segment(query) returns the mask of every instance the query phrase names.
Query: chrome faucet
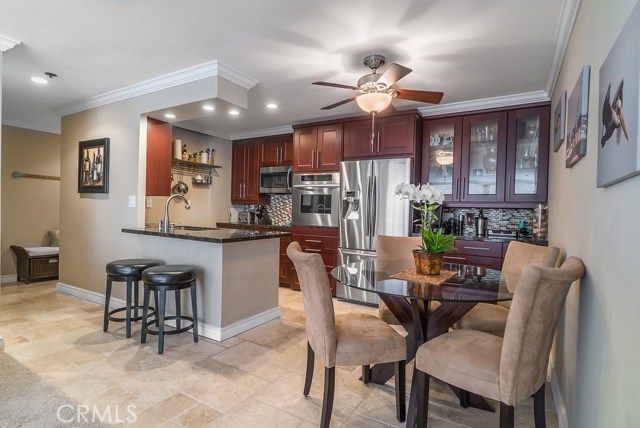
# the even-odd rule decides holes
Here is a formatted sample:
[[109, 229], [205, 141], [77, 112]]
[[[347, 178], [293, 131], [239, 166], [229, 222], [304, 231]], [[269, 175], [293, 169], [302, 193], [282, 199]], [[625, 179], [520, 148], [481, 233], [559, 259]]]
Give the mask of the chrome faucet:
[[169, 204], [172, 200], [177, 198], [182, 199], [185, 203], [185, 209], [190, 209], [191, 205], [189, 200], [181, 194], [174, 194], [168, 198], [165, 204], [164, 214], [164, 218], [161, 224], [161, 228], [163, 233], [169, 233], [170, 229], [169, 208]]

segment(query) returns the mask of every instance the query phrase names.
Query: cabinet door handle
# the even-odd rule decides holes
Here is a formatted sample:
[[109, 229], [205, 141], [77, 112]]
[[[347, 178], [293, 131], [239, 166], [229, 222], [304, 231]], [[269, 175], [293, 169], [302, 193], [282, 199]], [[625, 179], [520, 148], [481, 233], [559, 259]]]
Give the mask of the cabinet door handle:
[[466, 187], [466, 177], [463, 177], [462, 180], [462, 187], [461, 191], [462, 199], [465, 199]]
[[319, 160], [321, 152], [319, 151], [321, 150], [317, 150], [316, 153], [316, 169], [320, 169], [320, 164]]
[[490, 248], [480, 247], [476, 247], [465, 246], [462, 248], [466, 249], [473, 250], [492, 251], [491, 250]]
[[444, 256], [444, 258], [449, 259], [461, 260], [465, 260], [468, 258], [464, 257], [447, 256]]
[[455, 181], [454, 190], [453, 188], [454, 194], [454, 200], [457, 199], [458, 199], [459, 189], [459, 178], [456, 178]]
[[315, 150], [312, 150], [312, 154], [311, 165], [312, 168], [315, 168]]
[[507, 200], [510, 200], [511, 196], [511, 187], [510, 189], [511, 175], [507, 176]]
[[318, 249], [312, 249], [308, 248], [304, 250], [306, 251], [304, 252], [315, 252], [320, 253], [323, 251]]
[[380, 131], [378, 131], [377, 134], [377, 145], [376, 152], [379, 152], [380, 150]]
[[305, 239], [304, 242], [320, 243], [322, 242], [321, 240]]

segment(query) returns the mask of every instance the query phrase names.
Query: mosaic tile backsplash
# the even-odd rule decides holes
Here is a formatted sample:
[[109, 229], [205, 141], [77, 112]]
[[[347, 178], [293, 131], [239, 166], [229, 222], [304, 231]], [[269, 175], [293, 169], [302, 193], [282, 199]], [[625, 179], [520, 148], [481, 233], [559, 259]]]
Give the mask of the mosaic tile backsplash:
[[[532, 233], [533, 217], [533, 209], [483, 209], [483, 215], [488, 218], [488, 230], [493, 230], [497, 229], [502, 230], [517, 231], [520, 220], [524, 220], [529, 232]], [[479, 215], [479, 209], [463, 209], [457, 208], [455, 209], [445, 209], [443, 213], [443, 220], [447, 220], [450, 218], [457, 218], [461, 214], [466, 216], [467, 212], [471, 214], [473, 218]], [[465, 235], [471, 235], [475, 234], [475, 222], [465, 222]]]
[[[292, 197], [289, 193], [285, 195], [271, 195], [269, 204], [265, 206], [272, 224], [279, 226], [290, 226], [292, 219]], [[257, 207], [256, 205], [248, 205], [247, 209], [251, 211], [255, 211]]]

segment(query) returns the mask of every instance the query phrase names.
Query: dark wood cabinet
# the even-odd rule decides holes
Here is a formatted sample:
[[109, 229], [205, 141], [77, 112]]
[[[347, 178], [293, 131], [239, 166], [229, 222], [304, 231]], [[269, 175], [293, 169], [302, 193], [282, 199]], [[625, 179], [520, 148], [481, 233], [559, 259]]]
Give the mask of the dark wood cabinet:
[[446, 253], [443, 260], [446, 262], [460, 264], [479, 266], [492, 269], [501, 270], [503, 259], [503, 242], [478, 241], [472, 240], [456, 240], [454, 244], [455, 250]]
[[522, 108], [432, 119], [425, 119], [424, 124], [421, 183], [430, 182], [445, 194], [445, 205], [452, 207], [478, 207], [509, 208], [533, 206], [546, 202], [547, 195], [549, 115], [549, 105]]
[[[337, 258], [338, 232], [338, 228], [307, 227], [292, 227], [292, 240], [299, 243], [303, 251], [317, 253], [321, 255], [329, 278], [329, 282], [333, 296], [336, 296], [336, 285], [334, 280], [329, 275], [330, 271], [336, 266]], [[291, 266], [291, 288], [300, 290], [299, 281], [292, 263]]]
[[327, 171], [338, 172], [342, 156], [343, 125], [340, 123], [315, 126], [301, 127], [294, 130], [293, 143], [293, 172], [314, 172]]
[[146, 184], [146, 196], [168, 196], [171, 194], [172, 140], [172, 125], [155, 119], [147, 118]]
[[260, 140], [251, 139], [249, 140], [241, 140], [233, 142], [232, 151], [231, 204], [262, 204], [267, 203], [267, 196], [259, 194], [259, 178]]
[[284, 134], [282, 135], [270, 136], [261, 138], [260, 147], [260, 166], [269, 166], [292, 165], [293, 161], [293, 134]]
[[421, 123], [415, 113], [377, 118], [372, 131], [372, 119], [359, 121], [345, 122], [344, 127], [343, 159], [357, 159], [377, 157], [411, 157], [415, 155], [417, 140], [419, 140]]

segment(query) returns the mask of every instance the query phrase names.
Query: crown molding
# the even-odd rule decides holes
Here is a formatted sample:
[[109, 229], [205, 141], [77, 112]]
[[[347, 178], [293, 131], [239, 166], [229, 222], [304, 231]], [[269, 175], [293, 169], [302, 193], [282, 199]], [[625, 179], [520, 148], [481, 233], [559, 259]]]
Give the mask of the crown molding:
[[71, 114], [143, 95], [210, 77], [218, 76], [249, 89], [256, 85], [258, 81], [216, 60], [167, 74], [136, 84], [55, 108], [53, 111], [61, 116], [65, 116]]
[[447, 114], [459, 113], [463, 112], [496, 108], [516, 106], [517, 105], [550, 101], [548, 94], [543, 90], [539, 91], [483, 99], [453, 103], [418, 108], [420, 114], [424, 117]]
[[573, 28], [577, 19], [581, 4], [581, 0], [564, 0], [562, 10], [560, 16], [560, 22], [556, 34], [553, 58], [548, 82], [546, 86], [546, 90], [547, 94], [553, 95], [561, 69]]
[[11, 49], [17, 45], [18, 45], [22, 43], [20, 41], [1, 34], [0, 35], [0, 52], [3, 52], [8, 50]]
[[293, 128], [289, 124], [288, 126], [284, 126], [259, 130], [250, 131], [234, 133], [230, 133], [231, 140], [237, 140], [249, 138], [262, 137], [266, 136], [286, 134], [293, 133]]
[[20, 128], [31, 130], [48, 133], [59, 135], [61, 134], [61, 127], [55, 128], [48, 128], [20, 122], [4, 119], [2, 120], [2, 125], [10, 126]]

